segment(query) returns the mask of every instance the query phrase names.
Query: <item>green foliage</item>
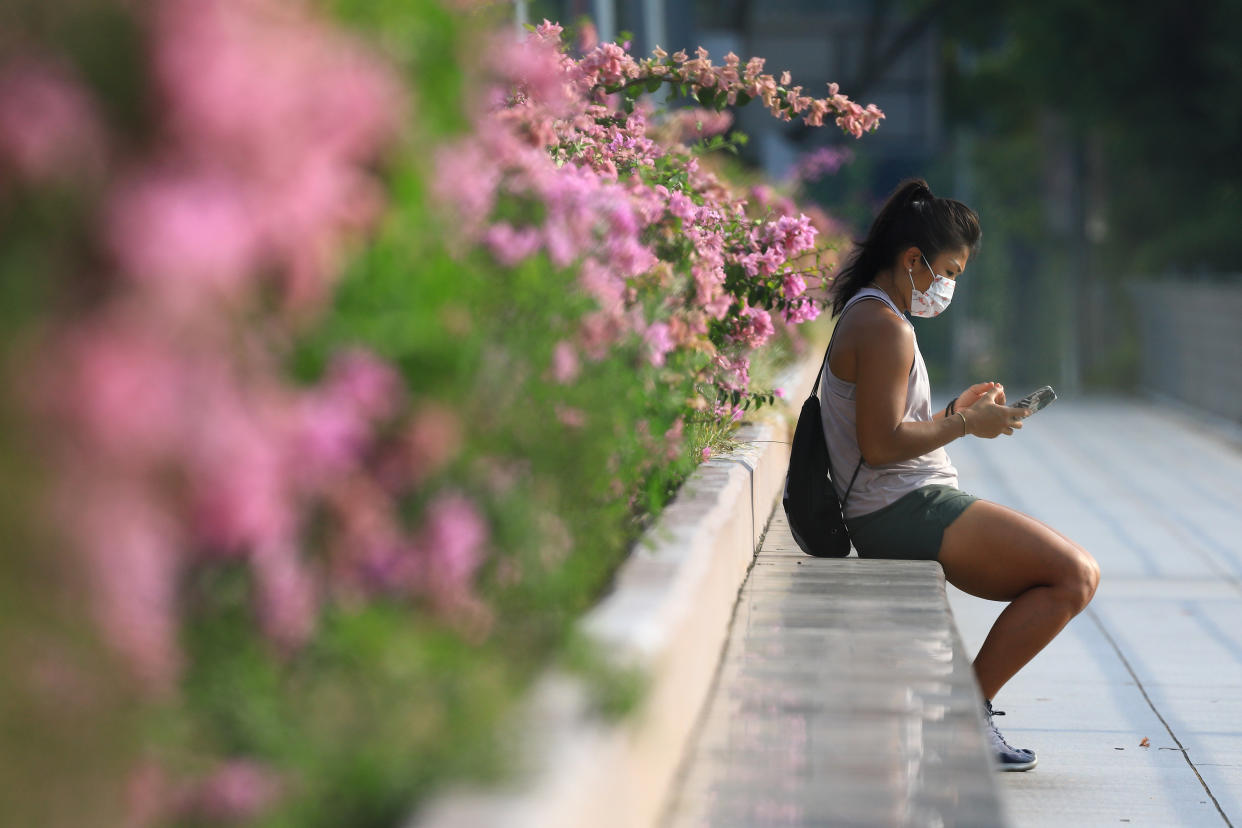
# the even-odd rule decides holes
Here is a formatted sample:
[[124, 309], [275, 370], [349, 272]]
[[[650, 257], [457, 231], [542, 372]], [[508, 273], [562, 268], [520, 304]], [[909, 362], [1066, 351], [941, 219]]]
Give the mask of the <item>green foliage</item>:
[[[1041, 120], [1053, 116], [1067, 121], [1071, 141], [1093, 140], [1104, 151], [1091, 161], [1097, 165], [1099, 208], [1108, 221], [1108, 239], [1101, 244], [1100, 264], [1115, 273], [1237, 269], [1232, 228], [1242, 219], [1242, 118], [1231, 102], [1242, 79], [1242, 60], [1234, 42], [1242, 17], [1242, 5], [1225, 0], [1174, 6], [1164, 2], [1027, 2], [1012, 0], [998, 3], [974, 1], [949, 5], [943, 30], [949, 37], [948, 103], [952, 119], [975, 126], [992, 142], [1038, 135]], [[1026, 168], [1028, 193], [1037, 197], [1044, 185], [1040, 166]], [[1002, 167], [985, 167], [980, 179], [1002, 172]]]

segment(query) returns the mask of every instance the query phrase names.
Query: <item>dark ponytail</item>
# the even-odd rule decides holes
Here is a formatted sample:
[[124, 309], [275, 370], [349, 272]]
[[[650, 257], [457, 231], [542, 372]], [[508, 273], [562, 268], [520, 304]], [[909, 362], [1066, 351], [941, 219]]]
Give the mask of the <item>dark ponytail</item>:
[[907, 179], [891, 194], [876, 217], [865, 239], [855, 242], [855, 247], [833, 281], [833, 315], [839, 315], [849, 300], [881, 271], [891, 266], [902, 251], [912, 246], [918, 247], [930, 262], [943, 250], [967, 246], [973, 253], [982, 237], [977, 214], [963, 203], [952, 199], [935, 197], [923, 179]]

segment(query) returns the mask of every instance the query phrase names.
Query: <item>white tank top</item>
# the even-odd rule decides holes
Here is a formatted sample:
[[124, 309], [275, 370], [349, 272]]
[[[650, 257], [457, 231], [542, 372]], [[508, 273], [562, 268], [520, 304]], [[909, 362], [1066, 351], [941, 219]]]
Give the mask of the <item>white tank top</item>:
[[[873, 466], [859, 463], [861, 457], [856, 428], [856, 385], [835, 377], [826, 359], [820, 377], [821, 419], [831, 459], [833, 481], [839, 497], [844, 497], [857, 466], [858, 472], [843, 509], [845, 518], [856, 518], [887, 506], [910, 492], [930, 484], [958, 485], [957, 473], [944, 449], [940, 448], [921, 456], [895, 463]], [[932, 420], [929, 382], [926, 367], [916, 340], [913, 366], [909, 373], [903, 422], [928, 422]], [[865, 287], [849, 300], [842, 311], [842, 318], [857, 301], [881, 300], [909, 325], [908, 320], [883, 291], [873, 287]]]

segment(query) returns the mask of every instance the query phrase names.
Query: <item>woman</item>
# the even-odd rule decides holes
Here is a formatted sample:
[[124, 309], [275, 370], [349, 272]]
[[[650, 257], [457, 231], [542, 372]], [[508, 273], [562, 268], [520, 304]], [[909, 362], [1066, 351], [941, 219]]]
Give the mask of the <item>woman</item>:
[[833, 476], [853, 544], [861, 557], [937, 560], [950, 584], [972, 595], [1010, 603], [994, 623], [973, 664], [984, 698], [991, 745], [1001, 770], [1025, 771], [1037, 765], [1034, 751], [1012, 748], [995, 728], [991, 701], [1002, 686], [1088, 604], [1098, 585], [1099, 569], [1091, 555], [1046, 525], [1012, 509], [976, 498], [957, 489], [957, 475], [943, 446], [969, 435], [990, 439], [1019, 430], [1028, 411], [1006, 406], [1004, 388], [997, 382], [981, 382], [963, 391], [942, 410], [931, 410], [928, 376], [907, 314], [930, 318], [945, 310], [981, 236], [977, 214], [959, 201], [935, 197], [923, 180], [908, 180], [891, 195], [833, 284], [836, 328], [821, 380], [823, 424], [835, 472]]

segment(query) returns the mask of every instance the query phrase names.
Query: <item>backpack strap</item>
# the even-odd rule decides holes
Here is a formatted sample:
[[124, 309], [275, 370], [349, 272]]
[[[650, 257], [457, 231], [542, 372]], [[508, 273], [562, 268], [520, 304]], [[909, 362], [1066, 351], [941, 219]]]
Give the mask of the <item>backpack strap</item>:
[[[837, 331], [835, 325], [821, 367], [816, 376], [811, 394], [813, 396], [817, 396], [821, 379], [828, 362]], [[846, 502], [863, 463], [860, 451], [860, 459], [844, 495], [841, 499], [841, 508], [843, 513]], [[830, 477], [836, 478], [832, 468], [831, 453], [827, 452]], [[843, 316], [848, 307], [841, 312], [843, 318]], [[867, 296], [862, 299], [873, 297]], [[838, 325], [840, 320], [839, 316]]]

